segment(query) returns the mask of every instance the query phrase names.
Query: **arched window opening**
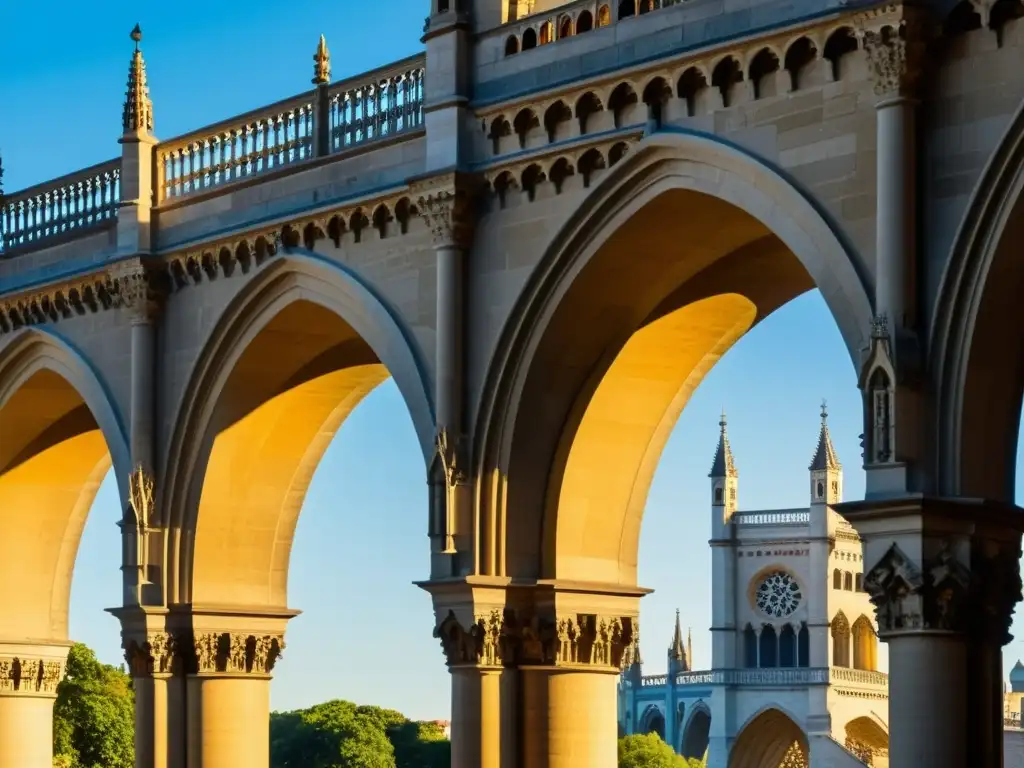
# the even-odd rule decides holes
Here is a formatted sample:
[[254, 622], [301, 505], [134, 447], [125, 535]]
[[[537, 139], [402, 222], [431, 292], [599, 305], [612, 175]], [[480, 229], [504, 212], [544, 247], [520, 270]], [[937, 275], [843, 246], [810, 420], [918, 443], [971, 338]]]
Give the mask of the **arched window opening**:
[[576, 22], [576, 34], [580, 34], [586, 32], [591, 31], [593, 27], [593, 17], [590, 11], [585, 10], [580, 13]]
[[797, 667], [797, 659], [796, 634], [791, 625], [787, 624], [782, 629], [779, 636], [779, 666], [786, 668]]
[[863, 592], [863, 574], [859, 573], [855, 575], [855, 582], [854, 591], [859, 592]]
[[717, 505], [721, 505], [723, 501], [723, 488], [720, 486], [716, 486], [714, 490], [714, 503]]
[[843, 72], [842, 61], [844, 57], [858, 49], [857, 40], [852, 29], [847, 27], [841, 27], [833, 32], [826, 41], [823, 51], [824, 58], [831, 63], [832, 74], [835, 81], [839, 80]]
[[510, 56], [519, 52], [519, 40], [515, 35], [511, 35], [506, 39], [505, 50], [505, 55]]
[[833, 645], [832, 652], [832, 666], [839, 667], [850, 667], [850, 626], [844, 614], [840, 611], [833, 620], [831, 624], [831, 632]]
[[598, 27], [604, 27], [610, 25], [612, 21], [610, 6], [606, 5], [602, 5], [598, 12]]
[[792, 44], [786, 52], [784, 65], [790, 76], [792, 90], [798, 90], [801, 85], [801, 75], [815, 60], [817, 51], [813, 43], [807, 37], [802, 37]]
[[573, 34], [573, 24], [571, 16], [563, 16], [560, 21], [559, 25], [558, 38], [561, 39], [571, 37]]
[[523, 32], [522, 43], [522, 50], [524, 51], [532, 49], [537, 46], [537, 32], [532, 28], [528, 28]]
[[798, 636], [798, 666], [804, 668], [809, 667], [809, 631], [806, 623], [802, 623]]
[[846, 591], [853, 591], [853, 575], [849, 572], [845, 572], [843, 576], [843, 589]]
[[759, 666], [762, 668], [775, 668], [779, 666], [778, 645], [778, 638], [775, 630], [773, 626], [769, 624], [765, 624], [762, 628], [759, 640]]
[[539, 44], [544, 45], [553, 41], [553, 24], [549, 21], [543, 23], [540, 29]]
[[833, 574], [833, 589], [838, 590], [842, 589], [842, 572], [838, 569], [834, 569]]
[[756, 633], [752, 626], [749, 623], [744, 630], [744, 668], [756, 668], [758, 665], [758, 641]]
[[618, 11], [618, 19], [621, 20], [636, 15], [636, 6], [637, 0], [620, 0]]
[[870, 620], [865, 616], [860, 616], [853, 626], [853, 668], [868, 671], [876, 671], [877, 665], [877, 638]]

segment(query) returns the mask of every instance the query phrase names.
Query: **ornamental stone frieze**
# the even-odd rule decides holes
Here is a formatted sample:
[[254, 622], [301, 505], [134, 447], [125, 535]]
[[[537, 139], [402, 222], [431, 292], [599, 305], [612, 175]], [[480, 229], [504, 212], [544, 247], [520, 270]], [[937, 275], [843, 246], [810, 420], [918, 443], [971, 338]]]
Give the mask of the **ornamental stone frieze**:
[[57, 688], [65, 674], [65, 662], [61, 660], [17, 657], [0, 657], [0, 695], [13, 693], [26, 694], [56, 694]]
[[551, 619], [533, 615], [527, 618], [517, 617], [512, 610], [501, 611], [495, 610], [486, 616], [479, 617], [468, 629], [462, 626], [452, 610], [434, 631], [435, 637], [439, 638], [449, 666], [552, 666], [565, 667], [584, 666], [622, 669], [636, 651], [637, 621], [634, 617], [604, 616], [593, 614], [579, 614]]
[[233, 632], [208, 632], [195, 635], [192, 639], [193, 658], [190, 667], [192, 672], [198, 675], [224, 673], [264, 675], [270, 675], [285, 646], [283, 635], [255, 635]]
[[929, 43], [935, 31], [934, 22], [928, 11], [917, 6], [893, 4], [866, 11], [857, 17], [858, 32], [869, 64], [869, 72], [876, 96], [882, 99], [915, 96], [925, 69]]
[[163, 632], [149, 634], [141, 643], [134, 639], [125, 640], [123, 644], [124, 656], [132, 677], [147, 677], [157, 674], [172, 674], [181, 671], [182, 665], [181, 645], [173, 634]]
[[956, 633], [980, 634], [1003, 645], [1011, 639], [1009, 632], [1014, 607], [1021, 598], [1021, 582], [1018, 565], [1020, 557], [1019, 545], [1011, 547], [984, 540], [956, 539], [952, 537], [931, 543], [936, 551], [917, 566], [896, 543], [892, 544], [882, 558], [865, 576], [863, 586], [875, 607], [880, 636], [923, 630]]

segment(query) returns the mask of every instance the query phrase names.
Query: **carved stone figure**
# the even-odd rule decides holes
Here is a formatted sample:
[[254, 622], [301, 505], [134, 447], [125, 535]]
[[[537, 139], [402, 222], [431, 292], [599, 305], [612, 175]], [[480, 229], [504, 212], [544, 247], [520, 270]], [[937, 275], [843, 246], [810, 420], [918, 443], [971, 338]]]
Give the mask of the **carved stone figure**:
[[875, 607], [880, 633], [921, 627], [923, 619], [921, 610], [920, 591], [924, 583], [921, 573], [894, 542], [882, 558], [865, 576], [863, 586]]
[[436, 450], [444, 478], [446, 490], [444, 534], [444, 553], [451, 554], [456, 553], [455, 542], [455, 532], [457, 516], [458, 486], [464, 484], [466, 479], [460, 456], [461, 441], [457, 438], [453, 439], [449, 434], [447, 428], [442, 428], [438, 433], [436, 440]]

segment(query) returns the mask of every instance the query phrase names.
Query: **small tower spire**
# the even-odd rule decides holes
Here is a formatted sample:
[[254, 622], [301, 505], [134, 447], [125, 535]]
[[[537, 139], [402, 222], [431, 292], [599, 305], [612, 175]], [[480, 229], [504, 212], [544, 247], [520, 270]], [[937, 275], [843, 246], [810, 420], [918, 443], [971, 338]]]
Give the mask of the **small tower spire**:
[[686, 649], [687, 657], [687, 661], [690, 669], [692, 670], [693, 666], [692, 635], [692, 627], [688, 627]]
[[821, 424], [816, 451], [809, 467], [810, 471], [838, 470], [842, 468], [831, 440], [827, 422], [828, 416], [827, 401], [823, 400], [821, 406]]
[[321, 34], [319, 40], [318, 46], [313, 58], [315, 63], [312, 81], [313, 85], [323, 85], [329, 83], [331, 78], [330, 59], [330, 54], [326, 42], [325, 36]]
[[737, 472], [727, 433], [727, 417], [723, 408], [720, 419], [720, 436], [709, 478], [715, 478], [738, 477]]
[[820, 503], [833, 504], [842, 500], [842, 467], [832, 442], [827, 421], [828, 417], [827, 402], [823, 400], [821, 406], [821, 423], [815, 453], [809, 466], [811, 477], [811, 503]]
[[123, 131], [125, 135], [144, 136], [150, 135], [153, 129], [153, 110], [147, 83], [146, 68], [140, 47], [142, 33], [140, 25], [136, 24], [130, 35], [136, 46], [130, 63], [125, 103], [123, 109]]
[[673, 637], [667, 653], [668, 661], [669, 673], [674, 675], [679, 672], [689, 671], [690, 667], [688, 657], [681, 630], [680, 612], [677, 608]]

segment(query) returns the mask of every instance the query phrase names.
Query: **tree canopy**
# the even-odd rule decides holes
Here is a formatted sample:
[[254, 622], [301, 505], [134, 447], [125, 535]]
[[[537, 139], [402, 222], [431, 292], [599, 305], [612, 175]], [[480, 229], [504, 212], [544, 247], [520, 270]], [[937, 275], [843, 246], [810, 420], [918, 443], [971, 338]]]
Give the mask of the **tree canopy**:
[[436, 724], [410, 721], [399, 712], [374, 706], [358, 706], [348, 701], [334, 700], [302, 710], [271, 714], [271, 761], [273, 768], [447, 768], [450, 764], [450, 745]]
[[134, 693], [129, 676], [119, 668], [99, 662], [92, 650], [82, 644], [75, 643], [70, 650], [67, 663], [67, 676], [58, 686], [54, 712], [54, 765], [60, 768], [134, 768]]
[[678, 754], [655, 733], [629, 735], [620, 739], [618, 745], [618, 768], [702, 768], [704, 762], [694, 759], [688, 759]]

